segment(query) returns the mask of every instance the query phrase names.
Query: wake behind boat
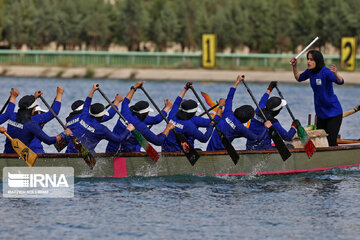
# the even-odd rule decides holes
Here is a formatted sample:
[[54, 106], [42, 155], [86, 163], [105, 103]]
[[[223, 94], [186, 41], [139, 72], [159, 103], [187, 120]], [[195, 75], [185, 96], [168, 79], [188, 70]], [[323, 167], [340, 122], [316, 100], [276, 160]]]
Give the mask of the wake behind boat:
[[[336, 168], [345, 168], [349, 167], [360, 166], [360, 143], [352, 143], [350, 144], [345, 144], [335, 147], [323, 147], [317, 148], [316, 153], [309, 159], [303, 148], [295, 149], [289, 149], [292, 155], [287, 161], [283, 161], [277, 150], [247, 151], [237, 151], [240, 157], [236, 166], [226, 151], [210, 152], [200, 152], [200, 157], [196, 164], [192, 166], [184, 154], [180, 152], [173, 152], [161, 153], [160, 158], [157, 162], [153, 162], [146, 153], [123, 153], [113, 154], [99, 153], [93, 155], [97, 160], [97, 165], [90, 171], [80, 154], [68, 154], [64, 153], [54, 154], [39, 154], [35, 167], [74, 167], [75, 177], [116, 177], [118, 178], [140, 176], [161, 176], [182, 175], [186, 174], [191, 175], [226, 175], [230, 176], [253, 175], [267, 175], [294, 174], [312, 171], [321, 171]], [[0, 154], [0, 168], [7, 167], [26, 166], [26, 163], [15, 154]]]

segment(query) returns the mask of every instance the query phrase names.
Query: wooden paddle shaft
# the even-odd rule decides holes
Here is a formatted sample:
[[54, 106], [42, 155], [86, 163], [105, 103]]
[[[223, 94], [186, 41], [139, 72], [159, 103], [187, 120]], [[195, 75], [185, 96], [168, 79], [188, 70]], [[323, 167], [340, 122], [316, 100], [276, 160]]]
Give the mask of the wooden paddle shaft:
[[13, 141], [13, 139], [5, 130], [4, 135], [8, 138], [9, 138], [10, 141]]

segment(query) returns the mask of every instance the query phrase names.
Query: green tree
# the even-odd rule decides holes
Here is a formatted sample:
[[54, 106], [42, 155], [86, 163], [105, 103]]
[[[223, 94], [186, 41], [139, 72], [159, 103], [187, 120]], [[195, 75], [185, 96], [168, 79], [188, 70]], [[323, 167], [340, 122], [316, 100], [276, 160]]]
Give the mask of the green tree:
[[111, 32], [110, 31], [110, 26], [111, 22], [107, 12], [108, 12], [108, 7], [106, 3], [102, 0], [87, 0], [82, 2], [83, 7], [79, 8], [85, 10], [82, 14], [84, 17], [82, 23], [83, 28], [82, 29], [81, 39], [86, 45], [87, 50], [91, 47], [97, 50], [102, 49], [107, 49], [110, 43]]
[[178, 22], [179, 30], [176, 38], [177, 40], [181, 45], [183, 52], [186, 46], [189, 50], [195, 47], [194, 34], [194, 20], [197, 14], [197, 10], [198, 10], [197, 6], [198, 0], [189, 0], [185, 1], [181, 0], [176, 0], [175, 3], [176, 7], [176, 11]]
[[56, 35], [55, 37], [57, 41], [57, 46], [63, 46], [64, 50], [70, 50], [76, 47], [81, 47], [81, 41], [80, 37], [82, 30], [82, 24], [83, 16], [80, 14], [78, 6], [79, 6], [77, 1], [69, 0], [62, 0], [58, 6], [58, 10], [56, 11], [55, 20], [59, 26], [58, 30], [56, 31]]
[[149, 20], [147, 12], [142, 0], [124, 0], [122, 1], [118, 1], [116, 5], [118, 17], [116, 22], [114, 26], [115, 34], [117, 41], [122, 43], [126, 45], [130, 51], [134, 51], [139, 50], [139, 46], [141, 41], [145, 40], [147, 29], [149, 25]]
[[[316, 7], [313, 0], [300, 0], [296, 5], [295, 15], [293, 19], [293, 30], [291, 35], [291, 39], [293, 43], [294, 48], [299, 45], [305, 45], [311, 41], [314, 37], [319, 35], [319, 30], [316, 25], [317, 21], [318, 21], [319, 15], [317, 12]], [[322, 15], [319, 16], [323, 17]]]
[[155, 42], [163, 52], [167, 47], [167, 44], [176, 40], [176, 36], [179, 31], [179, 27], [175, 11], [174, 12], [173, 7], [170, 2], [167, 2], [162, 10], [158, 19], [156, 20], [154, 28], [156, 33], [155, 38], [154, 37]]
[[294, 11], [294, 2], [286, 0], [270, 0], [268, 4], [271, 4], [270, 13], [271, 11], [271, 17], [272, 21], [276, 24], [273, 24], [274, 30], [274, 48], [275, 52], [280, 52], [287, 51], [292, 48], [292, 44], [290, 36], [291, 36], [293, 27], [293, 18], [292, 18]]
[[270, 50], [274, 48], [275, 43], [274, 39], [275, 39], [274, 23], [271, 17], [271, 6], [268, 1], [258, 0], [253, 0], [251, 1], [245, 1], [245, 6], [248, 12], [248, 24], [250, 29], [248, 33], [248, 37], [246, 40], [246, 44], [250, 49], [251, 52], [270, 52]]
[[25, 44], [30, 48], [34, 48], [34, 47], [38, 41], [38, 36], [35, 35], [36, 29], [36, 8], [31, 0], [25, 0], [21, 1], [7, 2], [8, 6], [6, 10], [5, 31], [6, 38], [8, 41], [11, 47], [14, 47], [18, 49], [22, 47], [23, 44]]
[[214, 18], [213, 27], [214, 25], [214, 32], [216, 33], [217, 39], [218, 49], [221, 51], [227, 47], [230, 47], [233, 53], [237, 47], [241, 46], [245, 43], [246, 37], [250, 29], [248, 27], [248, 17], [242, 6], [241, 2], [234, 0], [230, 0], [225, 3], [217, 12]]

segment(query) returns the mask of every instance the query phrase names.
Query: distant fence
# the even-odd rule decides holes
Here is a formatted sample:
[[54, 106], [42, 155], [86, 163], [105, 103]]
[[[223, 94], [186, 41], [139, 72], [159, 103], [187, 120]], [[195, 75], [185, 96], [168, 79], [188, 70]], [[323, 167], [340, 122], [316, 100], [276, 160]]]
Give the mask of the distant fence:
[[[125, 52], [85, 51], [45, 51], [35, 50], [31, 51], [11, 50], [0, 50], [0, 64], [5, 65], [32, 65], [51, 66], [74, 67], [88, 66], [89, 67], [150, 67], [155, 68], [159, 67], [164, 68], [197, 68], [201, 67], [202, 59], [201, 53], [174, 53], [152, 52]], [[289, 60], [295, 55], [283, 54], [232, 54], [216, 53], [216, 68], [221, 69], [254, 69], [258, 70], [267, 69], [281, 69], [290, 70]], [[328, 55], [324, 55], [326, 65], [334, 64], [339, 65], [340, 56]], [[299, 67], [306, 68], [306, 59], [304, 54], [299, 61]], [[356, 69], [360, 70], [360, 57], [356, 57]]]

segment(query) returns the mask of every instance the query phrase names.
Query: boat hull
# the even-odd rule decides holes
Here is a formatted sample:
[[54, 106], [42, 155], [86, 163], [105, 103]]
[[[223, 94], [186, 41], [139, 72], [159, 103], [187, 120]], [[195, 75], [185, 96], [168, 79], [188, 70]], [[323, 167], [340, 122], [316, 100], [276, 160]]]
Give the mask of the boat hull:
[[[311, 171], [320, 171], [335, 168], [351, 167], [360, 165], [360, 144], [352, 144], [343, 146], [323, 148], [318, 148], [310, 160], [303, 149], [295, 149], [291, 150], [292, 156], [284, 162], [276, 150], [256, 151], [238, 151], [240, 158], [236, 166], [226, 152], [201, 152], [200, 157], [196, 164], [192, 166], [183, 153], [162, 153], [160, 159], [155, 163], [144, 153], [97, 154], [94, 155], [97, 161], [96, 165], [92, 171], [78, 154], [40, 154], [34, 167], [73, 167], [75, 176], [80, 177], [115, 177], [152, 176], [165, 176], [189, 174], [194, 175], [250, 175], [293, 174]], [[20, 159], [14, 154], [0, 154], [0, 164], [1, 168], [6, 167], [27, 166], [24, 161]]]

